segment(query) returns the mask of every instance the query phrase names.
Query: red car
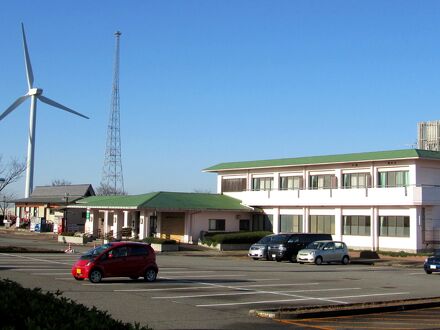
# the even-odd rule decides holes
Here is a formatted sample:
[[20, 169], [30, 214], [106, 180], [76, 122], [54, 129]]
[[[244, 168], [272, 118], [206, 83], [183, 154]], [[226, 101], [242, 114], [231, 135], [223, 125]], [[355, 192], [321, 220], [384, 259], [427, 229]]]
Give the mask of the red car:
[[103, 277], [128, 277], [134, 280], [144, 276], [145, 281], [152, 282], [156, 280], [158, 270], [155, 253], [153, 249], [149, 244], [130, 242], [112, 242], [95, 248], [87, 252], [79, 258], [73, 266], [71, 272], [73, 276], [76, 280], [83, 280], [87, 278], [93, 283], [99, 283]]

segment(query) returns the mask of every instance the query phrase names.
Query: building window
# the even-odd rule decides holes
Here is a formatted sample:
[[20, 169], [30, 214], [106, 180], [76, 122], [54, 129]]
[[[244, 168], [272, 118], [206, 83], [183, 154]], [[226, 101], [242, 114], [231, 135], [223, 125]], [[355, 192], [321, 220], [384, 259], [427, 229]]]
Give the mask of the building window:
[[227, 179], [223, 178], [222, 181], [222, 192], [238, 192], [245, 191], [247, 185], [246, 178], [239, 178]]
[[324, 189], [337, 188], [337, 179], [335, 175], [329, 175], [331, 174], [327, 175], [311, 175], [310, 178], [310, 186], [309, 184], [310, 189]]
[[282, 190], [296, 190], [303, 189], [303, 178], [300, 176], [287, 176], [285, 177], [280, 177], [280, 182], [279, 189]]
[[272, 231], [273, 233], [273, 215], [261, 214], [254, 214], [252, 217], [252, 230], [255, 231]]
[[280, 218], [280, 232], [286, 232], [301, 233], [302, 231], [302, 215], [280, 215], [279, 220]]
[[343, 174], [343, 187], [348, 189], [351, 188], [363, 188], [370, 187], [371, 185], [371, 177], [369, 173], [346, 173], [348, 174]]
[[273, 177], [263, 177], [261, 178], [253, 178], [252, 181], [252, 190], [256, 191], [265, 190], [272, 190], [273, 182]]
[[410, 237], [410, 216], [379, 216], [380, 226], [380, 236], [393, 237]]
[[49, 213], [50, 215], [54, 215], [55, 214], [55, 210], [51, 208], [50, 210], [49, 208]]
[[343, 234], [346, 235], [350, 235], [369, 236], [370, 234], [370, 216], [344, 216], [343, 219]]
[[225, 219], [209, 219], [209, 230], [212, 231], [225, 231]]
[[391, 172], [379, 172], [379, 187], [401, 187], [408, 186], [409, 184], [409, 171], [393, 171]]
[[240, 219], [239, 224], [239, 230], [242, 231], [249, 231], [250, 229], [250, 220], [248, 219]]
[[309, 218], [309, 227], [310, 233], [325, 233], [334, 235], [335, 233], [335, 217], [332, 215], [311, 215]]

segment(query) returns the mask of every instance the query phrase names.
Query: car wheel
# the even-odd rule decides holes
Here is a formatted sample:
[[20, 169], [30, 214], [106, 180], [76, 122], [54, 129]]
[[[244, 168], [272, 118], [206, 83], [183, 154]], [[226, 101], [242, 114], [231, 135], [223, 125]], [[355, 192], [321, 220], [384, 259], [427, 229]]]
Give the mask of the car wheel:
[[341, 263], [344, 265], [347, 265], [348, 264], [350, 260], [348, 256], [344, 256], [342, 259]]
[[83, 278], [75, 277], [74, 276], [75, 280], [79, 281], [83, 281], [85, 279]]
[[299, 264], [303, 264], [303, 262], [298, 262]]
[[135, 280], [136, 280], [140, 277], [136, 276], [130, 276], [130, 279]]
[[156, 280], [157, 274], [156, 270], [151, 268], [150, 268], [146, 270], [144, 278], [146, 282], [152, 282]]
[[430, 275], [431, 273], [432, 275], [432, 271], [428, 270], [425, 270], [426, 274]]
[[276, 260], [275, 258], [276, 262], [281, 262], [283, 260], [280, 258], [276, 258]]
[[315, 258], [315, 264], [317, 265], [321, 265], [323, 261], [323, 260], [321, 256], [319, 256]]
[[94, 270], [92, 270], [89, 275], [89, 281], [93, 283], [99, 283], [102, 279], [102, 272], [96, 269]]

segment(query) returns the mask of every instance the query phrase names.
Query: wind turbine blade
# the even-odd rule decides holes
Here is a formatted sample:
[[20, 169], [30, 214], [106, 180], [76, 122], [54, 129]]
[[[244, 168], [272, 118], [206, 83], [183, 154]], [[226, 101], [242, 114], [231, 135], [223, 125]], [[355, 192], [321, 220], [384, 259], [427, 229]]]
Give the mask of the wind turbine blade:
[[34, 78], [31, 63], [28, 50], [25, 33], [24, 26], [23, 22], [22, 24], [23, 46], [24, 48], [25, 62], [26, 70], [28, 85], [29, 89], [33, 88]]
[[22, 103], [29, 97], [28, 95], [24, 95], [24, 96], [19, 97], [16, 101], [3, 112], [0, 116], [0, 120], [1, 120], [5, 117], [10, 113]]
[[77, 112], [56, 102], [48, 98], [41, 95], [39, 95], [38, 98], [39, 99], [43, 102], [54, 107], [55, 107], [77, 115], [87, 119], [89, 119], [90, 118]]

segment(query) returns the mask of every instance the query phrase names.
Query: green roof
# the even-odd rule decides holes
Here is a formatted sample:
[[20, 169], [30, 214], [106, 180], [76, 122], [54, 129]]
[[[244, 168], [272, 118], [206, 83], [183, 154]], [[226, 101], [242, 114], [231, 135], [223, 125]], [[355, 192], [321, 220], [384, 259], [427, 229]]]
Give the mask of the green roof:
[[239, 162], [230, 162], [218, 164], [205, 169], [202, 171], [209, 172], [213, 172], [238, 169], [247, 169], [271, 167], [277, 167], [296, 166], [307, 165], [326, 164], [352, 162], [361, 162], [385, 160], [408, 159], [412, 159], [419, 158], [440, 160], [440, 152], [434, 151], [415, 149], [406, 149], [402, 150], [382, 151], [333, 155], [317, 156], [268, 160], [245, 161]]
[[125, 196], [94, 196], [85, 198], [77, 201], [76, 205], [70, 205], [69, 207], [93, 208], [126, 209], [153, 209], [192, 210], [219, 210], [242, 211], [248, 211], [253, 209], [241, 204], [241, 201], [228, 196], [218, 194], [200, 193], [163, 192], [162, 192], [153, 192], [148, 194]]

